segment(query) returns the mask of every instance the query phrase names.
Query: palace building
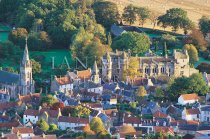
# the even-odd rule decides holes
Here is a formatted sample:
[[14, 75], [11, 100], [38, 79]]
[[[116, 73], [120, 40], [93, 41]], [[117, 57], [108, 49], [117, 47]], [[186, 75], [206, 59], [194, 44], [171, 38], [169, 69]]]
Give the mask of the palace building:
[[[141, 73], [141, 77], [146, 78], [157, 77], [163, 75], [168, 76], [172, 76], [177, 77], [184, 76], [188, 77], [194, 73], [198, 73], [199, 71], [195, 69], [190, 67], [189, 62], [189, 56], [187, 51], [185, 50], [174, 50], [173, 55], [171, 56], [158, 56], [149, 51], [142, 57], [135, 57], [139, 62], [138, 68], [137, 70]], [[102, 58], [102, 76], [107, 78], [109, 80], [122, 79], [122, 74], [125, 68], [129, 67], [129, 62], [131, 58], [133, 58], [130, 51], [127, 52], [123, 51], [117, 51], [115, 52], [109, 52], [105, 55]]]
[[19, 74], [9, 72], [1, 70], [0, 71], [0, 89], [2, 89], [6, 91], [12, 98], [14, 98], [19, 95], [18, 94], [22, 95], [26, 95], [34, 92], [34, 82], [32, 76], [32, 64], [29, 58], [29, 55], [27, 43], [27, 39], [26, 38], [26, 43], [24, 52], [22, 61], [20, 63], [20, 69]]

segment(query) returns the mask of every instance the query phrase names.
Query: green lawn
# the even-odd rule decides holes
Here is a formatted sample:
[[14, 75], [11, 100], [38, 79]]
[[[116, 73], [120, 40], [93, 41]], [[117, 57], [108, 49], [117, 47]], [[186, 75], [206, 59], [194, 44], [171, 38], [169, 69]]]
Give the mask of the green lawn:
[[199, 57], [199, 61], [194, 64], [194, 67], [197, 67], [199, 64], [204, 63], [210, 64], [210, 61], [205, 59], [201, 57]]
[[2, 42], [7, 40], [8, 38], [9, 33], [11, 29], [11, 28], [7, 26], [0, 23], [0, 43], [2, 40]]

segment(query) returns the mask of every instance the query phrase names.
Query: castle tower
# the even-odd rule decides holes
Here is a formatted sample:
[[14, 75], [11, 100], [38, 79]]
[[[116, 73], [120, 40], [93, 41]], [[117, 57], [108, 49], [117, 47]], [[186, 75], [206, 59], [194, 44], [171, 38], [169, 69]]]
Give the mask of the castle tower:
[[100, 84], [101, 83], [101, 79], [99, 77], [99, 72], [96, 61], [95, 61], [93, 66], [92, 75], [92, 81], [97, 84]]
[[29, 58], [29, 55], [27, 43], [27, 37], [26, 40], [25, 49], [24, 51], [23, 58], [20, 64], [20, 88], [19, 92], [21, 95], [25, 95], [31, 93], [35, 92], [34, 91], [34, 84], [32, 76], [32, 64]]

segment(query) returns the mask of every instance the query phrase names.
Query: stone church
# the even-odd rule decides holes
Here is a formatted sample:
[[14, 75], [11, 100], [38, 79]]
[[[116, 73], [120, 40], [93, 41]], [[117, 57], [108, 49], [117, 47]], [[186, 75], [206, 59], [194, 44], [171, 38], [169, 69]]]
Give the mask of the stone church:
[[26, 38], [26, 43], [24, 52], [22, 61], [20, 63], [20, 69], [19, 74], [9, 72], [1, 70], [0, 73], [0, 89], [4, 90], [9, 94], [11, 98], [14, 98], [19, 95], [17, 94], [24, 95], [31, 93], [34, 93], [34, 82], [32, 76], [32, 64], [29, 58], [29, 55], [27, 43], [27, 39]]
[[[157, 77], [163, 75], [168, 76], [172, 76], [177, 77], [184, 76], [188, 77], [194, 73], [198, 73], [199, 71], [195, 69], [190, 67], [189, 62], [189, 56], [187, 51], [185, 50], [174, 50], [173, 55], [171, 56], [158, 56], [149, 51], [145, 54], [145, 56], [139, 57], [135, 57], [139, 62], [139, 66], [138, 64], [139, 69], [136, 69], [140, 72], [141, 77], [146, 78]], [[103, 78], [105, 77], [109, 80], [122, 79], [122, 74], [125, 68], [129, 67], [129, 62], [131, 58], [133, 58], [130, 51], [127, 52], [123, 51], [118, 51], [114, 52], [109, 52], [105, 55], [102, 58], [102, 74]]]

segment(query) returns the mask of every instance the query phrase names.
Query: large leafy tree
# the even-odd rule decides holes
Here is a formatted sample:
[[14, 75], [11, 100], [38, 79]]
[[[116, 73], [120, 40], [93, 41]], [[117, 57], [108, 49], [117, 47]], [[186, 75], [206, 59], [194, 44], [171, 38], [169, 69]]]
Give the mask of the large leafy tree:
[[104, 125], [102, 121], [99, 117], [94, 117], [90, 122], [90, 129], [96, 133], [99, 133], [104, 131], [105, 129]]
[[192, 65], [196, 63], [199, 59], [198, 56], [198, 52], [195, 46], [191, 44], [186, 44], [184, 47], [185, 50], [187, 50], [190, 58], [190, 64], [192, 64]]
[[190, 34], [188, 38], [186, 39], [189, 39], [189, 43], [194, 45], [197, 49], [198, 50], [202, 50], [200, 51], [206, 50], [207, 45], [208, 47], [207, 42], [204, 37], [201, 31], [197, 29], [193, 29]]
[[107, 28], [111, 26], [113, 24], [117, 24], [119, 19], [119, 16], [118, 7], [115, 3], [107, 1], [97, 1], [99, 2], [95, 2], [93, 6], [94, 11], [96, 16], [96, 19], [97, 23], [101, 24], [105, 27]]
[[97, 61], [100, 61], [101, 56], [102, 56], [108, 51], [110, 51], [110, 47], [102, 43], [100, 36], [104, 36], [102, 35], [104, 31], [105, 30], [99, 30], [98, 33], [92, 34], [89, 30], [85, 30], [85, 29], [81, 27], [77, 34], [75, 35], [73, 39], [73, 43], [70, 47], [70, 48], [73, 53], [74, 58], [75, 57], [79, 57], [84, 63], [86, 60], [86, 56], [88, 59], [88, 65], [90, 65], [94, 63], [95, 57]]
[[15, 0], [1, 0], [0, 3], [0, 21], [5, 22], [9, 22], [13, 23], [13, 22], [12, 18], [16, 16], [15, 15], [17, 11], [17, 7], [19, 6], [20, 2], [21, 1]]
[[132, 83], [134, 81], [135, 77], [141, 76], [140, 75], [140, 74], [138, 70], [139, 66], [139, 62], [137, 58], [131, 58], [130, 57], [129, 62], [128, 66], [127, 63], [123, 68], [123, 80], [126, 81], [130, 81]]
[[131, 32], [128, 32], [124, 33], [113, 40], [112, 47], [114, 49], [122, 50], [126, 50], [130, 49], [133, 55], [140, 54], [141, 54], [147, 51], [150, 47], [150, 41], [149, 37], [145, 34], [143, 33]]
[[137, 17], [136, 12], [137, 8], [131, 4], [127, 6], [124, 8], [124, 10], [122, 16], [122, 18], [125, 22], [130, 24], [130, 25], [134, 23], [137, 19]]
[[136, 96], [139, 97], [145, 97], [147, 94], [147, 92], [144, 86], [140, 86], [136, 92]]
[[8, 39], [16, 45], [23, 47], [25, 46], [25, 39], [28, 35], [28, 31], [24, 28], [18, 28], [16, 29], [11, 31], [8, 38], [10, 38]]
[[33, 59], [31, 60], [32, 64], [33, 74], [36, 74], [41, 73], [41, 64]]
[[56, 98], [55, 98], [51, 95], [46, 95], [48, 96], [43, 96], [41, 99], [41, 105], [45, 106], [48, 105], [46, 106], [51, 106], [58, 101], [57, 100]]
[[178, 97], [182, 94], [196, 93], [200, 95], [204, 95], [209, 92], [209, 89], [206, 83], [203, 78], [202, 74], [198, 73], [197, 74], [193, 74], [189, 77], [179, 77], [175, 79], [170, 81], [169, 84], [168, 89], [169, 95], [169, 99], [171, 99], [175, 101]]
[[39, 119], [41, 120], [37, 121], [37, 125], [44, 131], [47, 131], [49, 129], [49, 125], [48, 124], [44, 119]]
[[202, 17], [199, 21], [199, 27], [202, 32], [205, 37], [207, 33], [210, 32], [210, 18], [206, 17], [207, 16], [202, 16]]
[[80, 105], [79, 106], [71, 107], [64, 107], [63, 111], [62, 109], [62, 113], [64, 116], [68, 116], [69, 114], [73, 117], [86, 117], [84, 118], [88, 117], [91, 111], [87, 108]]
[[176, 31], [180, 28], [186, 29], [190, 28], [192, 22], [190, 20], [187, 16], [187, 12], [180, 8], [173, 8], [168, 10], [167, 10], [166, 14], [162, 15], [163, 16], [158, 17], [158, 23], [164, 25], [164, 27], [169, 26], [173, 27], [174, 31]]
[[151, 13], [149, 9], [144, 7], [140, 7], [138, 8], [137, 9], [137, 13], [140, 23], [142, 26], [142, 28], [145, 23], [148, 18], [149, 20], [150, 14]]

